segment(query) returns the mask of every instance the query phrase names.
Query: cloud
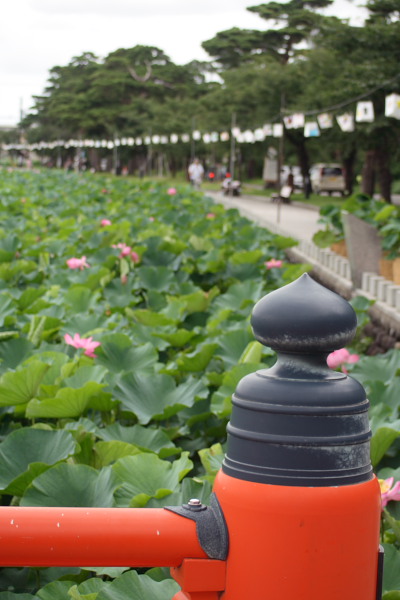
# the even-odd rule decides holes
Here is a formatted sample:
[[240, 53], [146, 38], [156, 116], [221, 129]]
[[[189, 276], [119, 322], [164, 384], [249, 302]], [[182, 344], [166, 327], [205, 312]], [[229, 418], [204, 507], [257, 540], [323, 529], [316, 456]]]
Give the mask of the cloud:
[[73, 0], [30, 0], [29, 6], [36, 11], [50, 15], [83, 15], [91, 14], [95, 16], [121, 16], [126, 15], [140, 17], [181, 16], [210, 15], [210, 19], [217, 14], [231, 13], [237, 10], [244, 10], [247, 6], [252, 5], [251, 0], [218, 0], [203, 0], [197, 2], [186, 0]]

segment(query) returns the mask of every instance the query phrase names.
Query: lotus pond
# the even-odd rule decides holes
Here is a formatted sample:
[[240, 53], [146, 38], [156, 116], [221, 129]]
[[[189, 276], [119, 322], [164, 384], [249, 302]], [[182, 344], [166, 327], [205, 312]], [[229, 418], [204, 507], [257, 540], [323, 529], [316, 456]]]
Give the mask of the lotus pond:
[[[193, 496], [207, 502], [215, 475], [221, 464], [233, 390], [245, 374], [274, 364], [274, 352], [254, 341], [249, 320], [252, 307], [263, 295], [294, 280], [310, 267], [286, 263], [284, 249], [295, 244], [294, 240], [275, 235], [185, 186], [176, 190], [161, 183], [138, 183], [130, 179], [88, 174], [2, 171], [0, 177], [0, 492], [2, 505], [40, 506], [151, 507], [180, 504]], [[0, 600], [129, 600], [169, 600], [179, 588], [164, 569], [92, 568], [0, 568]], [[383, 356], [361, 358], [347, 368], [366, 388], [371, 402], [372, 460], [379, 479], [400, 481], [399, 453], [400, 351], [394, 350]], [[384, 600], [400, 599], [400, 507], [395, 494], [388, 499], [383, 518], [382, 539], [386, 548]]]

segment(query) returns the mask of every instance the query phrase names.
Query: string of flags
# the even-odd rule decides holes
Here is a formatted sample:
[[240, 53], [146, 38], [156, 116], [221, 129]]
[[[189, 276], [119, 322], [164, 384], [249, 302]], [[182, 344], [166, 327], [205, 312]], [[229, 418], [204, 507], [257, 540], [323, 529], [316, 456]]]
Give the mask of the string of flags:
[[[58, 147], [71, 148], [102, 148], [113, 149], [122, 146], [131, 146], [176, 144], [180, 142], [187, 143], [193, 141], [202, 141], [206, 144], [220, 142], [228, 142], [232, 135], [238, 143], [252, 143], [264, 141], [268, 137], [281, 138], [284, 133], [284, 129], [303, 129], [304, 136], [308, 138], [321, 136], [321, 131], [334, 127], [335, 119], [339, 127], [344, 132], [355, 132], [356, 123], [370, 123], [374, 121], [374, 109], [372, 101], [364, 100], [357, 103], [355, 112], [346, 112], [335, 116], [329, 112], [323, 112], [317, 115], [314, 120], [306, 120], [306, 114], [299, 112], [283, 117], [283, 123], [268, 123], [254, 130], [241, 131], [240, 127], [233, 127], [231, 131], [213, 132], [203, 133], [197, 130], [181, 134], [173, 133], [169, 135], [152, 135], [137, 137], [124, 137], [111, 140], [59, 140], [48, 142], [9, 144], [2, 144], [3, 150], [28, 150], [33, 151], [45, 149], [54, 149]], [[400, 94], [392, 93], [385, 98], [385, 116], [400, 120]]]

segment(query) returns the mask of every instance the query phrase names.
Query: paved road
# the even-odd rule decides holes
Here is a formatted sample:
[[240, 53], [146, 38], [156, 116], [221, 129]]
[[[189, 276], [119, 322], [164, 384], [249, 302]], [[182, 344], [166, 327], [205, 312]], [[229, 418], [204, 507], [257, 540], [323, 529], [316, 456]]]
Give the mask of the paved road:
[[299, 240], [312, 241], [312, 237], [316, 231], [322, 228], [322, 224], [318, 224], [319, 216], [319, 210], [314, 207], [310, 207], [294, 203], [290, 204], [276, 204], [265, 198], [261, 198], [257, 196], [243, 195], [239, 197], [230, 197], [224, 196], [221, 192], [207, 191], [206, 195], [212, 197], [214, 201], [222, 204], [226, 207], [233, 208], [237, 208], [241, 214], [261, 225], [266, 227], [272, 231], [289, 235]]

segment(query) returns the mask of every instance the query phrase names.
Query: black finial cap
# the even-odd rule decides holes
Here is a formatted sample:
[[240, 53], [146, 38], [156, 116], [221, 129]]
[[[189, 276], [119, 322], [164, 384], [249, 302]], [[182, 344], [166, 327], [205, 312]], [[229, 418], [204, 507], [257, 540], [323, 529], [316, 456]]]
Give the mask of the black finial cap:
[[278, 351], [278, 360], [272, 368], [248, 375], [240, 381], [234, 394], [231, 420], [228, 426], [228, 446], [223, 468], [225, 473], [241, 479], [263, 483], [298, 486], [334, 486], [358, 483], [372, 478], [372, 468], [370, 462], [368, 403], [363, 387], [355, 380], [342, 373], [330, 370], [325, 360], [331, 351], [344, 347], [353, 337], [356, 327], [356, 315], [347, 301], [313, 281], [307, 274], [296, 281], [267, 295], [256, 304], [251, 318], [256, 339]]

